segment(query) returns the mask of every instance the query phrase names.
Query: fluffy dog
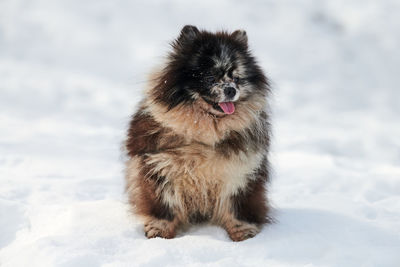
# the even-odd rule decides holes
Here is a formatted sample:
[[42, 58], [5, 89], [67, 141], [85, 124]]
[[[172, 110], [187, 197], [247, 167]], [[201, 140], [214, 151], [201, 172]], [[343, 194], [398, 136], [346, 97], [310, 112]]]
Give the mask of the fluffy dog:
[[149, 79], [149, 87], [144, 98], [130, 123], [126, 147], [129, 158], [126, 169], [126, 191], [134, 212], [144, 220], [145, 235], [149, 238], [157, 237], [174, 238], [179, 227], [196, 223], [207, 222], [222, 226], [232, 240], [239, 241], [255, 236], [264, 224], [270, 221], [266, 190], [269, 174], [267, 157], [270, 137], [269, 116], [266, 109], [269, 84], [267, 79], [249, 51], [246, 31], [238, 30], [232, 33], [200, 31], [196, 27], [188, 25], [182, 29], [178, 38], [174, 41], [165, 65]]

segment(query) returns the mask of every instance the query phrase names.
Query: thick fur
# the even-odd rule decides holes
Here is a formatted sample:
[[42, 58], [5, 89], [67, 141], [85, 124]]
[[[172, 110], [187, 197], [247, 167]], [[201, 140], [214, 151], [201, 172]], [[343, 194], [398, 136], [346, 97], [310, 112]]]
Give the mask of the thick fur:
[[[245, 31], [236, 31], [231, 34], [224, 32], [211, 33], [206, 31], [199, 31], [195, 26], [184, 26], [180, 35], [172, 44], [172, 51], [161, 71], [154, 73], [150, 79], [149, 86], [144, 99], [130, 122], [126, 147], [129, 158], [126, 169], [126, 190], [134, 212], [143, 218], [145, 234], [148, 238], [155, 237], [174, 238], [178, 227], [201, 222], [210, 222], [224, 227], [232, 240], [239, 241], [252, 237], [260, 231], [262, 225], [269, 222], [269, 207], [266, 195], [266, 186], [269, 179], [268, 162], [267, 156], [270, 138], [268, 116], [266, 109], [269, 87], [267, 79], [248, 50], [247, 37]], [[228, 115], [218, 108], [218, 99], [223, 99], [223, 86], [228, 84], [236, 88], [235, 113]]]

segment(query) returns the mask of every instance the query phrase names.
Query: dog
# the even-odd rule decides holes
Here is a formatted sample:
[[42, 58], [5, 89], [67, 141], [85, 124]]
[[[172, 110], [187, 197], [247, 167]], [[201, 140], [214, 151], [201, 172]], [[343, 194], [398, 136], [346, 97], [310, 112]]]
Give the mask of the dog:
[[178, 230], [190, 225], [206, 222], [223, 227], [233, 241], [241, 241], [255, 236], [265, 224], [271, 222], [270, 207], [266, 194], [269, 177], [268, 153], [270, 142], [270, 128], [267, 101], [270, 90], [269, 81], [249, 50], [247, 34], [244, 30], [237, 30], [231, 33], [224, 31], [213, 33], [187, 24], [181, 31], [178, 38], [172, 42], [172, 48], [163, 66], [150, 77], [146, 93], [130, 123], [126, 141], [126, 148], [128, 159], [126, 166], [126, 190], [133, 212], [143, 220], [145, 235], [149, 238], [159, 237], [166, 238], [174, 238]]

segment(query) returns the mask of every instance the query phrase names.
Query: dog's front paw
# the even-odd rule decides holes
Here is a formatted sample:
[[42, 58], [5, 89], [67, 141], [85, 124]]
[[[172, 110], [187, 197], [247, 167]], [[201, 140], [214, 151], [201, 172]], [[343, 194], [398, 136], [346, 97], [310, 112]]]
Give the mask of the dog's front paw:
[[174, 223], [166, 220], [165, 220], [154, 219], [150, 220], [144, 224], [144, 228], [145, 236], [148, 238], [152, 238], [159, 237], [163, 238], [170, 239], [175, 237], [175, 227]]
[[225, 228], [230, 238], [234, 241], [242, 241], [253, 237], [260, 232], [260, 228], [256, 225], [243, 222], [238, 222], [229, 227]]

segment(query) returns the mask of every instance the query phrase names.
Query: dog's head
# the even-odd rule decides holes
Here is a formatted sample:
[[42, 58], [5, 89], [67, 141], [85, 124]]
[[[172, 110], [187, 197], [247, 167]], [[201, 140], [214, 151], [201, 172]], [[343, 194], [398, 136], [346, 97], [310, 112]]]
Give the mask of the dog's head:
[[200, 31], [194, 26], [187, 25], [181, 31], [180, 35], [172, 44], [172, 51], [169, 55], [167, 64], [158, 79], [157, 85], [154, 89], [155, 100], [167, 106], [171, 109], [179, 105], [191, 105], [201, 101], [207, 112], [216, 115], [222, 115], [235, 113], [235, 106], [237, 102], [244, 102], [256, 97], [265, 97], [268, 87], [268, 82], [262, 71], [249, 51], [247, 35], [244, 30], [237, 30], [232, 33], [222, 32], [213, 33], [205, 31]]

